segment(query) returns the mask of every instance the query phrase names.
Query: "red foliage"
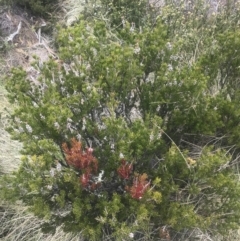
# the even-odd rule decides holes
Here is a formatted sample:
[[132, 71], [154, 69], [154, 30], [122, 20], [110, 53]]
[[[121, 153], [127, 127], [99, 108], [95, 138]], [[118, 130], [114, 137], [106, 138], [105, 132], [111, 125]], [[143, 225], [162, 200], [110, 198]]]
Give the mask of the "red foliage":
[[[92, 191], [102, 185], [94, 181], [93, 172], [96, 176], [98, 169], [98, 163], [97, 159], [93, 155], [93, 148], [88, 148], [84, 151], [82, 147], [82, 143], [73, 138], [71, 141], [71, 147], [69, 148], [67, 144], [63, 143], [62, 147], [66, 158], [66, 162], [71, 166], [81, 171], [82, 174], [80, 175], [79, 180], [83, 188], [87, 189]], [[148, 176], [145, 173], [141, 175], [135, 175], [133, 181], [133, 185], [130, 187], [126, 186], [126, 189], [134, 199], [141, 199], [149, 187], [151, 183], [147, 180]], [[126, 160], [122, 159], [120, 167], [117, 170], [118, 175], [123, 179], [127, 180], [130, 179], [130, 175], [132, 174], [133, 169], [133, 165], [126, 162]]]
[[63, 143], [62, 147], [65, 154], [66, 160], [67, 163], [77, 169], [82, 171], [83, 173], [79, 178], [79, 180], [81, 184], [84, 188], [89, 188], [93, 190], [98, 186], [94, 184], [96, 183], [91, 182], [92, 172], [97, 173], [98, 169], [98, 163], [97, 159], [93, 156], [93, 149], [91, 148], [86, 148], [85, 152], [82, 148], [82, 143], [73, 138], [72, 140], [71, 138], [71, 148], [69, 148], [67, 144]]
[[121, 161], [121, 165], [117, 170], [119, 176], [124, 179], [129, 179], [130, 173], [131, 173], [133, 168], [132, 164], [128, 164], [127, 165], [126, 160], [122, 159]]
[[91, 173], [87, 172], [83, 174], [82, 174], [79, 179], [80, 181], [80, 182], [85, 189], [89, 184], [90, 180], [90, 174]]
[[146, 175], [148, 174], [141, 174], [143, 175], [138, 175], [138, 176], [134, 178], [132, 187], [129, 188], [129, 187], [126, 188], [130, 193], [133, 199], [138, 199], [138, 200], [142, 198], [145, 192], [146, 192], [150, 185], [150, 182], [146, 180], [148, 176]]
[[79, 177], [79, 180], [83, 188], [93, 191], [97, 189], [97, 188], [101, 186], [101, 183], [93, 182], [93, 180], [91, 180], [92, 174], [87, 170], [86, 172]]
[[88, 169], [95, 172], [96, 173], [98, 169], [98, 163], [96, 158], [92, 155], [93, 151], [93, 149], [91, 148], [87, 148], [85, 152], [82, 148], [82, 143], [73, 138], [72, 140], [71, 138], [71, 147], [70, 149], [66, 143], [63, 143], [62, 148], [63, 146], [63, 150], [66, 156], [66, 160], [68, 164], [76, 168], [76, 169], [83, 170]]

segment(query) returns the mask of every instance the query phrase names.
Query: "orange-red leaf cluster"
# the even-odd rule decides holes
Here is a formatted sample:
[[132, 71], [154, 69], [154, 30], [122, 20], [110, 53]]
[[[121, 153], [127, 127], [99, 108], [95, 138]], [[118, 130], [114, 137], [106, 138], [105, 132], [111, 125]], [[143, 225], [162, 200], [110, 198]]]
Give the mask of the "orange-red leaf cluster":
[[90, 180], [90, 174], [91, 173], [87, 172], [83, 174], [82, 174], [79, 179], [80, 181], [80, 182], [85, 189], [89, 184]]
[[82, 143], [73, 138], [72, 140], [71, 138], [71, 147], [70, 149], [66, 143], [63, 143], [62, 148], [63, 146], [63, 150], [66, 156], [66, 160], [68, 164], [80, 170], [86, 170], [93, 171], [96, 173], [98, 169], [98, 162], [96, 158], [92, 155], [93, 150], [92, 148], [88, 148], [84, 151], [82, 147]]
[[[101, 184], [94, 181], [94, 176], [98, 171], [98, 163], [97, 159], [93, 155], [93, 148], [87, 148], [83, 151], [82, 143], [73, 138], [71, 141], [71, 148], [65, 143], [63, 143], [62, 147], [65, 154], [66, 160], [67, 163], [82, 172], [81, 176], [79, 178], [80, 184], [81, 182], [82, 187], [86, 188], [89, 190], [95, 190]], [[130, 175], [133, 175], [133, 165], [128, 163], [122, 158], [120, 167], [117, 170], [118, 175], [124, 180], [133, 180], [132, 186], [127, 186], [125, 187], [132, 197], [132, 198], [140, 200], [143, 196], [145, 192], [149, 189], [151, 183], [147, 180], [148, 178], [147, 173], [141, 174], [143, 175], [138, 174], [132, 179]]]
[[82, 147], [82, 143], [73, 138], [72, 140], [71, 138], [71, 148], [69, 148], [67, 144], [63, 143], [62, 147], [66, 157], [66, 162], [71, 166], [72, 166], [77, 169], [82, 171], [84, 173], [80, 176], [79, 180], [83, 187], [86, 188], [95, 189], [96, 186], [95, 183], [91, 183], [92, 172], [93, 173], [97, 173], [98, 169], [98, 163], [97, 159], [93, 156], [93, 150], [92, 148], [88, 148], [84, 151]]
[[127, 164], [126, 160], [122, 159], [121, 161], [121, 165], [117, 170], [119, 176], [124, 179], [129, 179], [130, 176], [130, 172], [131, 174], [133, 168], [132, 164]]
[[133, 199], [138, 199], [138, 200], [142, 198], [145, 192], [146, 192], [150, 185], [150, 183], [151, 182], [147, 181], [148, 175], [144, 173], [144, 174], [136, 176], [133, 181], [133, 185], [130, 187], [125, 188], [130, 192], [130, 193]]

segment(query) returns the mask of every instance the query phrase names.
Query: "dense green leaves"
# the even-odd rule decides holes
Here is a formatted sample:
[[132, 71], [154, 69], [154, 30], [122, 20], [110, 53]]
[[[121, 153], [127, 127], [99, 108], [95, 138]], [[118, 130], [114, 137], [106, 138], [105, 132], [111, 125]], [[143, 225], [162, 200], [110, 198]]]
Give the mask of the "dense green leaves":
[[9, 0], [7, 1], [3, 0], [4, 3], [10, 5], [17, 6], [23, 8], [28, 11], [30, 11], [30, 13], [36, 16], [41, 16], [46, 18], [47, 17], [51, 16], [51, 10], [55, 9], [52, 7], [58, 3], [58, 1], [56, 0]]

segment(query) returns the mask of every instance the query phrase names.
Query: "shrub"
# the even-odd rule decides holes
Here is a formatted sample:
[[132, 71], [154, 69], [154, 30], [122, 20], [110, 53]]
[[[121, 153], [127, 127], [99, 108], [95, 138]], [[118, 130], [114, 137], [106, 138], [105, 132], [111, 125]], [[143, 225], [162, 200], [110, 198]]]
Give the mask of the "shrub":
[[17, 6], [24, 8], [27, 10], [29, 10], [31, 14], [36, 16], [48, 17], [52, 15], [52, 13], [54, 5], [58, 3], [58, 1], [56, 0], [11, 0], [6, 2], [6, 3], [11, 5], [14, 6], [14, 5]]
[[[219, 42], [220, 33], [225, 34], [225, 30], [219, 29], [214, 37], [206, 30], [201, 30], [206, 39], [199, 45], [200, 52], [193, 54], [196, 38], [188, 23], [185, 30], [179, 30], [180, 36], [173, 37], [177, 27], [175, 16], [166, 6], [164, 15], [158, 18], [154, 26], [146, 26], [132, 31], [131, 26], [123, 26], [115, 31], [104, 20], [81, 21], [73, 26], [59, 30], [57, 41], [60, 59], [41, 64], [37, 62], [33, 65], [39, 72], [39, 78], [31, 81], [23, 69], [13, 69], [8, 79], [7, 87], [10, 101], [18, 105], [11, 117], [11, 124], [8, 130], [14, 138], [22, 141], [24, 145], [22, 152], [25, 156], [19, 169], [12, 178], [10, 184], [2, 191], [11, 199], [11, 193], [15, 194], [38, 216], [46, 219], [45, 230], [53, 230], [58, 226], [63, 224], [66, 232], [82, 232], [85, 237], [91, 240], [109, 239], [120, 240], [132, 237], [153, 239], [170, 238], [173, 233], [188, 229], [198, 228], [206, 231], [224, 233], [239, 226], [239, 183], [232, 166], [236, 164], [233, 153], [225, 145], [232, 144], [233, 137], [239, 136], [238, 127], [225, 126], [226, 111], [238, 118], [237, 101], [225, 100], [225, 88], [219, 88], [216, 94], [211, 91], [215, 86], [216, 73], [229, 58], [228, 49], [222, 48], [214, 61], [210, 61], [214, 49], [210, 43], [213, 38]], [[238, 97], [238, 90], [231, 89], [231, 100]], [[199, 24], [193, 15], [190, 22], [194, 27]], [[236, 58], [230, 67], [237, 71]], [[208, 73], [208, 66], [212, 68], [213, 72]], [[189, 38], [189, 45], [184, 41]]]

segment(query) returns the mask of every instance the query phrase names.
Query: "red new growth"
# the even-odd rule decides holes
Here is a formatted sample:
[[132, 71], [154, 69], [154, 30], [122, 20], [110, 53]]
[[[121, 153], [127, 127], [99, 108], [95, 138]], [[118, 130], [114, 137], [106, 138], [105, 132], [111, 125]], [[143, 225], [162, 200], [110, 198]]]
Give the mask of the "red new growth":
[[131, 173], [133, 168], [132, 164], [128, 164], [127, 165], [126, 160], [122, 159], [121, 161], [121, 165], [117, 170], [119, 176], [124, 179], [129, 179], [130, 173]]
[[97, 159], [93, 156], [93, 149], [91, 148], [87, 148], [85, 152], [82, 148], [82, 143], [73, 138], [72, 140], [71, 138], [71, 147], [70, 149], [66, 143], [62, 145], [64, 153], [65, 153], [66, 161], [70, 166], [72, 166], [77, 169], [82, 171], [83, 174], [79, 177], [79, 180], [82, 185], [82, 187], [95, 190], [94, 189], [96, 188], [95, 182], [94, 184], [91, 179], [92, 177], [93, 172], [96, 174], [98, 170], [98, 163]]
[[93, 151], [93, 149], [91, 148], [87, 148], [85, 152], [82, 148], [82, 143], [73, 138], [72, 140], [71, 138], [71, 147], [70, 149], [66, 143], [63, 143], [62, 148], [63, 146], [63, 150], [66, 156], [66, 160], [68, 164], [76, 168], [76, 169], [83, 170], [88, 169], [95, 172], [96, 174], [98, 167], [98, 163], [96, 158], [92, 155]]
[[146, 175], [148, 174], [143, 174], [134, 178], [133, 182], [133, 186], [129, 188], [128, 186], [127, 189], [130, 193], [133, 199], [138, 199], [138, 200], [142, 198], [145, 192], [146, 192], [150, 185], [150, 182], [146, 180], [148, 176]]
[[85, 189], [89, 184], [90, 178], [90, 174], [91, 173], [87, 172], [83, 174], [82, 174], [79, 179], [80, 181], [80, 182]]

